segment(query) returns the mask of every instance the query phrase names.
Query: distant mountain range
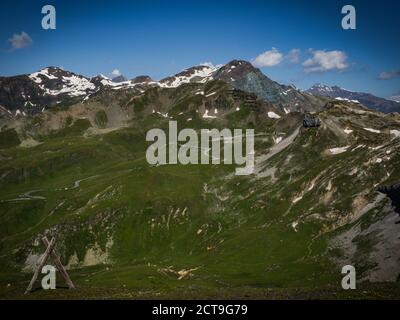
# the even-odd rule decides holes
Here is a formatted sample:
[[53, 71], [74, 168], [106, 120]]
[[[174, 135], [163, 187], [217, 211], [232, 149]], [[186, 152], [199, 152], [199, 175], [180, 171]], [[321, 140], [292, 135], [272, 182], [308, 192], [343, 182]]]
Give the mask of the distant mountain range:
[[381, 98], [365, 93], [352, 92], [335, 86], [331, 87], [318, 84], [306, 91], [302, 91], [293, 86], [283, 85], [270, 79], [250, 63], [242, 60], [233, 60], [225, 65], [217, 67], [202, 65], [189, 68], [157, 82], [144, 74], [128, 81], [123, 75], [110, 79], [102, 74], [90, 78], [56, 67], [48, 67], [32, 74], [9, 77], [0, 77], [0, 105], [12, 115], [20, 115], [34, 114], [53, 107], [63, 107], [87, 100], [88, 98], [101, 90], [130, 90], [143, 92], [152, 87], [175, 88], [188, 83], [205, 83], [212, 80], [221, 80], [233, 88], [256, 94], [258, 98], [275, 105], [277, 109], [284, 113], [297, 111], [302, 112], [318, 111], [325, 105], [329, 98], [342, 99], [360, 103], [369, 108], [386, 113], [400, 111], [400, 103], [394, 101]]
[[400, 112], [400, 97], [393, 97], [389, 100], [372, 95], [372, 94], [360, 92], [355, 92], [344, 89], [337, 86], [329, 86], [321, 84], [317, 84], [312, 87], [305, 92], [315, 95], [323, 96], [333, 98], [340, 100], [341, 99], [354, 102], [360, 103], [369, 108], [378, 111], [386, 113], [396, 112]]
[[256, 94], [259, 98], [276, 105], [281, 111], [286, 113], [294, 111], [312, 111], [319, 110], [326, 101], [320, 98], [301, 91], [292, 86], [282, 85], [268, 78], [258, 69], [253, 67], [249, 62], [241, 60], [234, 60], [221, 67], [215, 67], [202, 65], [189, 68], [172, 76], [156, 81], [145, 75], [129, 80], [122, 76], [112, 79], [100, 75], [90, 78], [55, 67], [48, 67], [32, 74], [9, 77], [0, 77], [0, 105], [8, 110], [13, 114], [33, 114], [55, 106], [67, 106], [83, 101], [100, 90], [108, 89], [117, 90], [136, 90], [142, 92], [151, 87], [174, 88], [187, 83], [205, 83], [211, 80], [220, 80], [228, 83], [231, 87]]
[[400, 102], [400, 95], [394, 95], [396, 96], [392, 96], [391, 95], [390, 100], [398, 102]]

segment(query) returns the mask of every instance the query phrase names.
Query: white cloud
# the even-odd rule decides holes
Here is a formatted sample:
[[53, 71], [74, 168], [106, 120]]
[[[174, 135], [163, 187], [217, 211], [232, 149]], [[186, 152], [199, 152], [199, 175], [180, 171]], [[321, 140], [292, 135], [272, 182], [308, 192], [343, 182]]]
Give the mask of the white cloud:
[[290, 63], [299, 63], [300, 59], [300, 55], [301, 51], [300, 49], [293, 49], [292, 50], [291, 49], [286, 57], [287, 59]]
[[378, 77], [379, 80], [390, 80], [400, 76], [400, 70], [392, 70], [394, 71], [385, 72], [381, 72]]
[[342, 51], [336, 50], [330, 51], [320, 50], [311, 51], [313, 56], [302, 63], [304, 67], [306, 72], [321, 72], [335, 70], [343, 70], [348, 68], [347, 57], [346, 53]]
[[14, 50], [21, 49], [30, 45], [34, 42], [33, 41], [29, 35], [25, 32], [21, 32], [21, 34], [13, 34], [12, 38], [8, 39], [11, 44], [11, 49]]
[[111, 74], [113, 75], [111, 76], [117, 77], [122, 75], [120, 71], [121, 70], [115, 69], [114, 69]]
[[252, 64], [256, 67], [270, 67], [275, 66], [281, 63], [283, 59], [283, 54], [279, 52], [276, 48], [272, 48], [272, 49], [261, 54], [254, 59], [252, 60]]

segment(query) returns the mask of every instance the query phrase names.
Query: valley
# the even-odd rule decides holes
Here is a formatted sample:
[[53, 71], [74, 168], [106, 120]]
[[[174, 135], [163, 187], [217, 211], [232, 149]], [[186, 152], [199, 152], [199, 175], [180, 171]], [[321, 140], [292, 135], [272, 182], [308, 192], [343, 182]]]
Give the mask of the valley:
[[[0, 143], [0, 298], [20, 298], [32, 274], [32, 269], [43, 251], [40, 240], [42, 236], [56, 236], [58, 250], [79, 290], [34, 291], [32, 298], [211, 298], [220, 297], [233, 298], [399, 298], [399, 249], [400, 219], [394, 210], [392, 202], [379, 188], [398, 183], [400, 176], [399, 137], [400, 117], [397, 113], [385, 114], [368, 109], [358, 103], [315, 96], [281, 86], [264, 78], [248, 64], [236, 60], [216, 70], [194, 68], [159, 83], [135, 85], [122, 82], [116, 86], [105, 86], [94, 92], [87, 91], [70, 105], [50, 106], [43, 111], [16, 113], [17, 104], [4, 111], [11, 117], [1, 122]], [[176, 121], [179, 129], [246, 129], [254, 129], [254, 174], [235, 176], [236, 164], [170, 164], [152, 165], [146, 161], [146, 151], [150, 144], [146, 139], [146, 133], [156, 127], [168, 132], [170, 121]], [[341, 287], [341, 269], [346, 263], [356, 266], [360, 290], [346, 293]], [[309, 112], [321, 119], [320, 127], [303, 127], [304, 114]], [[38, 73], [36, 80], [49, 76]], [[264, 92], [262, 97], [255, 93], [259, 89]]]

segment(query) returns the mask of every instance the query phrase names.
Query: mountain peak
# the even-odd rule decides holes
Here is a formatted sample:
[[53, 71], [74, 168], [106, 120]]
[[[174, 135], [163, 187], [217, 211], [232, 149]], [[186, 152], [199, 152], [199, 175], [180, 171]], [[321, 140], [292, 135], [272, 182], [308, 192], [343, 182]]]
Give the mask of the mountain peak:
[[229, 66], [233, 66], [231, 65], [238, 66], [251, 66], [253, 65], [249, 62], [245, 60], [237, 59], [233, 59], [235, 60], [232, 60], [225, 65]]
[[61, 67], [53, 66], [49, 66], [43, 69], [48, 69], [54, 71], [60, 70], [63, 71], [65, 70]]
[[113, 82], [115, 83], [119, 83], [127, 81], [127, 77], [126, 79], [123, 75], [118, 75], [120, 76], [117, 76], [113, 78], [112, 79]]
[[206, 80], [212, 79], [213, 74], [218, 70], [218, 67], [211, 66], [205, 65], [197, 65], [199, 66], [194, 66], [186, 69], [173, 76], [165, 78], [160, 81], [160, 85], [163, 87], [176, 87], [180, 85], [185, 83], [198, 82], [202, 83], [208, 81]]
[[308, 90], [310, 90], [316, 93], [319, 92], [331, 92], [333, 91], [333, 87], [320, 83], [316, 83]]
[[223, 72], [229, 70], [237, 69], [236, 71], [240, 70], [242, 72], [254, 72], [259, 71], [258, 69], [253, 66], [250, 62], [243, 60], [236, 60], [236, 59], [231, 61], [226, 64], [221, 68], [220, 67], [221, 72]]
[[145, 83], [154, 82], [154, 81], [150, 76], [146, 75], [140, 75], [138, 76], [137, 76], [131, 80], [132, 82], [136, 84], [137, 83]]
[[110, 80], [108, 77], [102, 74], [97, 74], [97, 75], [91, 78], [92, 79], [101, 79]]
[[67, 78], [73, 77], [88, 80], [88, 78], [73, 72], [67, 71], [62, 68], [53, 66], [49, 66], [41, 69], [38, 71], [28, 75], [30, 79], [39, 84], [43, 82], [44, 81], [64, 81], [66, 77]]
[[332, 86], [320, 83], [316, 83], [309, 89], [306, 91], [311, 90], [315, 91], [326, 92], [340, 91], [353, 92], [351, 91], [340, 87], [336, 85], [332, 85]]
[[269, 78], [257, 68], [253, 66], [250, 62], [243, 60], [232, 60], [221, 68], [213, 75], [215, 79], [221, 80], [228, 83], [235, 88], [256, 94], [260, 98], [264, 100], [275, 104], [279, 107], [281, 111], [287, 113], [293, 111], [314, 111], [322, 107], [322, 103], [318, 99], [300, 92], [295, 87], [291, 86], [282, 85], [274, 81]]

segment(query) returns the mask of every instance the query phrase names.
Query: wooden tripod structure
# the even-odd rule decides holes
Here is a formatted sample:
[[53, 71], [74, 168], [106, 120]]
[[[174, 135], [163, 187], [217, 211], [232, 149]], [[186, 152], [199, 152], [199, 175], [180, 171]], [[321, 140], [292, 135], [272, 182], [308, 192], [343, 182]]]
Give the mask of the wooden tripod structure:
[[46, 249], [39, 261], [39, 264], [25, 292], [26, 295], [31, 292], [34, 284], [39, 274], [42, 270], [50, 256], [52, 257], [54, 263], [70, 289], [76, 289], [72, 281], [64, 267], [61, 262], [58, 254], [55, 249], [55, 241], [56, 243], [54, 236], [49, 242], [47, 237], [43, 237], [42, 242], [46, 248]]

